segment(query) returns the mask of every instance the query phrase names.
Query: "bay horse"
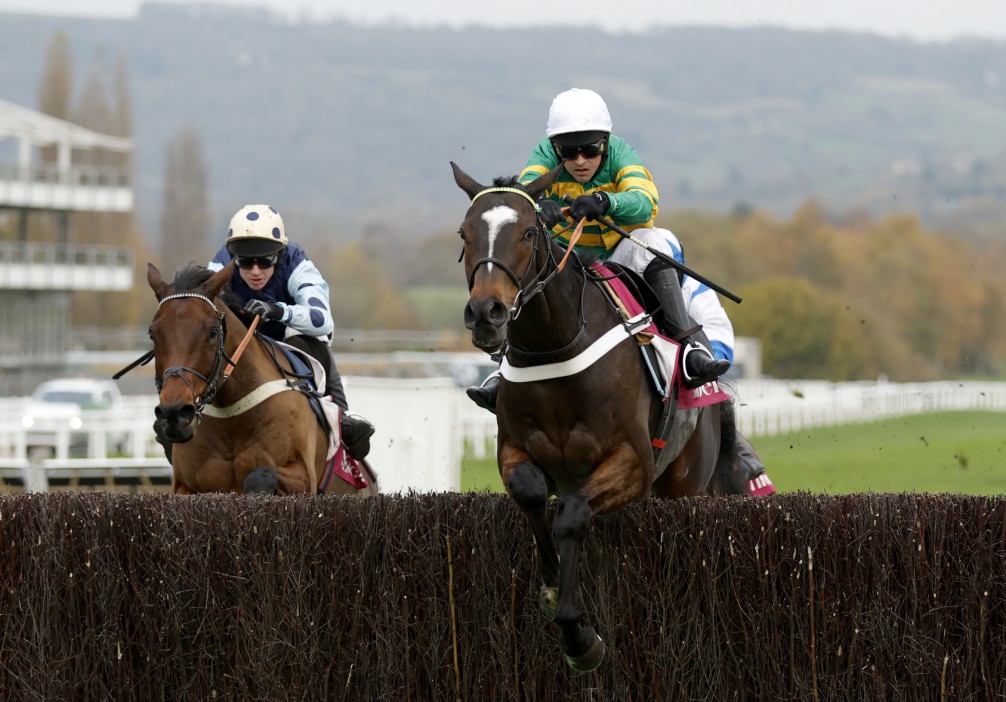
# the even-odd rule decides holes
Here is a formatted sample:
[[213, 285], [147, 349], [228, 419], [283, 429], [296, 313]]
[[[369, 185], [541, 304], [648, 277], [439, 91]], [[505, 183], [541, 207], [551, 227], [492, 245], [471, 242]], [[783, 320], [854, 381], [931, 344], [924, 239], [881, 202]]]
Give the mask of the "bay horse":
[[210, 492], [257, 492], [284, 495], [322, 491], [328, 494], [377, 495], [377, 482], [368, 464], [337, 452], [334, 457], [344, 462], [336, 468], [354, 473], [355, 481], [325, 473], [330, 440], [311, 404], [308, 391], [295, 390], [289, 381], [296, 374], [287, 358], [259, 336], [249, 334], [249, 326], [228, 306], [222, 296], [233, 272], [233, 262], [216, 273], [197, 265], [179, 269], [171, 283], [165, 282], [157, 268], [149, 263], [147, 278], [159, 304], [150, 326], [159, 403], [155, 409], [156, 422], [164, 437], [171, 442], [172, 490], [177, 495]]
[[[605, 649], [601, 638], [587, 622], [577, 577], [581, 551], [592, 520], [612, 515], [629, 504], [653, 496], [676, 497], [712, 494], [714, 470], [733, 471], [733, 435], [721, 438], [721, 413], [731, 411], [729, 401], [699, 408], [693, 431], [665, 470], [659, 473], [651, 440], [656, 438], [664, 404], [650, 382], [639, 347], [625, 335], [596, 362], [585, 361], [598, 340], [621, 326], [603, 289], [590, 275], [574, 248], [562, 266], [566, 251], [550, 237], [538, 217], [536, 201], [554, 181], [563, 165], [524, 186], [512, 179], [496, 179], [492, 188], [479, 184], [452, 162], [455, 182], [472, 200], [459, 231], [469, 292], [463, 316], [475, 346], [487, 352], [505, 350], [496, 407], [498, 428], [497, 461], [504, 486], [528, 519], [539, 551], [543, 586], [538, 602], [556, 623], [566, 661], [576, 671], [590, 671], [600, 664]], [[546, 518], [551, 496], [557, 496], [550, 534]], [[728, 479], [720, 480], [721, 491], [742, 492], [742, 482], [730, 488]], [[564, 376], [540, 370], [546, 368], [566, 368]], [[529, 378], [528, 382], [508, 382], [508, 365], [514, 378]]]

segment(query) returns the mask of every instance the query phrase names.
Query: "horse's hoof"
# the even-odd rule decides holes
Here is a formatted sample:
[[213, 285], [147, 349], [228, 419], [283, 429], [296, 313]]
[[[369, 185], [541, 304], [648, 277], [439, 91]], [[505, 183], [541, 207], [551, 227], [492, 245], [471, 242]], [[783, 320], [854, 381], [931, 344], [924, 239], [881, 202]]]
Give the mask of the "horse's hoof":
[[245, 494], [274, 495], [278, 484], [278, 476], [274, 469], [268, 467], [260, 466], [251, 471], [245, 479], [243, 485], [243, 490]]
[[559, 592], [558, 587], [542, 586], [539, 595], [539, 604], [540, 608], [550, 619], [554, 618], [555, 613], [559, 597]]
[[575, 671], [580, 672], [589, 672], [594, 670], [599, 666], [603, 659], [605, 651], [605, 646], [600, 636], [595, 633], [595, 640], [585, 653], [575, 657], [565, 654], [567, 664]]

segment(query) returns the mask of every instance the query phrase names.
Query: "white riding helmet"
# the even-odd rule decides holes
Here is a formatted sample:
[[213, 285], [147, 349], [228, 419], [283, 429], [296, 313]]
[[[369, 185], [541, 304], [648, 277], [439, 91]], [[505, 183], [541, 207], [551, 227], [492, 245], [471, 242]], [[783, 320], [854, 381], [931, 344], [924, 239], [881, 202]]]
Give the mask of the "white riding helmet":
[[574, 88], [556, 95], [551, 105], [546, 126], [546, 136], [551, 138], [557, 135], [577, 132], [601, 132], [610, 133], [612, 129], [612, 121], [606, 104], [599, 94], [591, 90]]
[[271, 206], [263, 204], [255, 204], [243, 207], [233, 216], [230, 222], [226, 247], [232, 256], [247, 257], [260, 257], [273, 255], [283, 250], [288, 243], [282, 218]]

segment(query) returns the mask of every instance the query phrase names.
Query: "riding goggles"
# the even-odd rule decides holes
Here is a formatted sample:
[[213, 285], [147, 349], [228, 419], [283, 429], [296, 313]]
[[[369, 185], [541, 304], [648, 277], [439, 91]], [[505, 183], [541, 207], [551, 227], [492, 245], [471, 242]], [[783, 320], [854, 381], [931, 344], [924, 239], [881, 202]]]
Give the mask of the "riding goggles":
[[580, 145], [562, 145], [553, 141], [552, 146], [557, 156], [562, 160], [575, 160], [578, 154], [583, 154], [584, 157], [589, 159], [597, 157], [603, 154], [605, 150], [607, 142], [606, 137], [593, 142]]
[[249, 270], [256, 266], [263, 270], [271, 269], [277, 262], [277, 255], [263, 257], [239, 257], [235, 258], [236, 265], [240, 268], [245, 270]]

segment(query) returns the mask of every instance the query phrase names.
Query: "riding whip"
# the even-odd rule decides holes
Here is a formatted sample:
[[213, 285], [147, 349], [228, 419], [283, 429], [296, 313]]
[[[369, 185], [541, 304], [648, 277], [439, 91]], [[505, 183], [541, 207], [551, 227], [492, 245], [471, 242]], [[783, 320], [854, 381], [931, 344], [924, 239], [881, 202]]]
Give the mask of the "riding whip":
[[[652, 248], [644, 242], [618, 226], [608, 218], [599, 215], [596, 220], [621, 236], [646, 250], [686, 275], [693, 278], [738, 304], [742, 302], [742, 298], [694, 271], [665, 253]], [[568, 195], [562, 198], [568, 205], [572, 200]]]

